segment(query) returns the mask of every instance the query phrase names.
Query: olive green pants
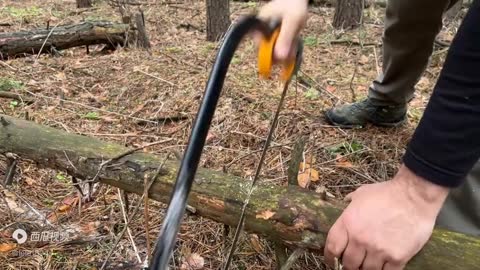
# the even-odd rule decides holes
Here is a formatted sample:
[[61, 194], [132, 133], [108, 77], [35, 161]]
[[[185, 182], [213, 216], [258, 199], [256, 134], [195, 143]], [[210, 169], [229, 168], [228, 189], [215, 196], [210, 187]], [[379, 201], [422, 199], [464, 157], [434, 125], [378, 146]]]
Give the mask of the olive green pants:
[[[383, 38], [383, 73], [374, 80], [369, 90], [369, 97], [375, 104], [382, 105], [406, 104], [413, 98], [416, 84], [428, 65], [429, 59], [433, 51], [434, 40], [442, 27], [442, 18], [445, 12], [458, 1], [456, 0], [388, 0], [385, 21], [385, 28]], [[480, 161], [469, 174], [464, 185], [452, 191], [444, 205], [437, 220], [437, 226], [464, 233], [480, 236]]]

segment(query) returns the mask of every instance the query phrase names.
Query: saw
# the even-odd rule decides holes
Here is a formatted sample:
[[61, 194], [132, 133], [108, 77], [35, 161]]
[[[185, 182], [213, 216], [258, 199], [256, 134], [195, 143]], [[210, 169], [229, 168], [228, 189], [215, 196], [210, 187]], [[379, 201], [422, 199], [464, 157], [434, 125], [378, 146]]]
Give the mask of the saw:
[[[258, 63], [258, 73], [260, 78], [267, 79], [271, 78], [273, 66], [276, 64], [273, 55], [275, 44], [281, 29], [281, 22], [266, 22], [253, 15], [240, 18], [227, 32], [219, 49], [208, 79], [204, 95], [191, 131], [189, 139], [176, 179], [162, 227], [157, 240], [149, 269], [154, 270], [161, 270], [168, 269], [168, 263], [175, 245], [182, 218], [186, 210], [188, 196], [192, 186], [208, 133], [216, 108], [230, 63], [236, 50], [246, 36], [255, 31], [260, 33], [262, 38], [259, 44], [257, 57]], [[293, 74], [299, 69], [302, 59], [303, 44], [299, 38], [296, 45], [296, 53], [293, 58], [285, 62], [279, 63], [281, 67], [280, 79], [283, 85], [283, 91], [274, 117], [272, 121], [254, 177], [248, 195], [241, 212], [231, 248], [224, 269], [228, 269], [233, 255], [238, 237], [242, 229], [245, 217], [245, 210], [254, 186], [258, 180], [268, 147], [272, 138], [288, 87]]]

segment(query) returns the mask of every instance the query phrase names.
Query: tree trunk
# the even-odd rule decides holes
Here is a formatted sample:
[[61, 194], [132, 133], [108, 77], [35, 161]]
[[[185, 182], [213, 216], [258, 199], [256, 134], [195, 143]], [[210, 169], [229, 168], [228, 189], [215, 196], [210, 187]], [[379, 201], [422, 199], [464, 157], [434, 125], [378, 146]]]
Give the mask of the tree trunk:
[[355, 28], [360, 25], [361, 25], [362, 21], [363, 10], [364, 0], [337, 0], [333, 22], [333, 27], [336, 29], [351, 29]]
[[76, 0], [77, 6], [77, 8], [87, 8], [92, 7], [92, 0]]
[[230, 19], [229, 0], [206, 0], [207, 16], [207, 41], [216, 41], [222, 37], [222, 36], [227, 30], [230, 24]]
[[[282, 187], [269, 184], [261, 184], [253, 191], [246, 212], [245, 230], [259, 234], [291, 247], [301, 247], [321, 253], [329, 229], [341, 213], [344, 206], [338, 202], [322, 200], [320, 194], [295, 186]], [[0, 115], [0, 153], [15, 153], [21, 157], [35, 161], [39, 165], [65, 171], [79, 179], [93, 179], [97, 173], [101, 162], [117, 156], [130, 150], [119, 145], [46, 127], [27, 121]], [[236, 226], [240, 215], [243, 203], [247, 197], [249, 185], [245, 184], [245, 179], [206, 169], [199, 168], [188, 201], [189, 205], [195, 208], [197, 214], [231, 226]], [[428, 243], [407, 266], [407, 270], [424, 270], [451, 269], [474, 270], [480, 265], [480, 239], [452, 232], [436, 229]], [[142, 194], [144, 179], [151, 179], [164, 159], [144, 152], [138, 152], [122, 157], [98, 173], [98, 181], [137, 194]], [[149, 198], [167, 203], [169, 200], [179, 166], [178, 162], [167, 161], [149, 191]]]
[[129, 30], [129, 25], [106, 22], [84, 22], [80, 24], [74, 25], [59, 26], [54, 29], [39, 29], [35, 30], [10, 33], [0, 33], [0, 59], [6, 59], [10, 57], [14, 57], [25, 54], [36, 54], [41, 50], [42, 53], [50, 53], [55, 50], [61, 50], [79, 46], [98, 44], [105, 44], [113, 46], [122, 45], [126, 43], [125, 39]]
[[137, 46], [143, 48], [147, 48], [147, 49], [151, 48], [150, 39], [149, 41], [148, 35], [146, 30], [144, 14], [141, 10], [135, 17], [135, 23], [137, 31], [137, 38], [136, 36], [137, 42]]

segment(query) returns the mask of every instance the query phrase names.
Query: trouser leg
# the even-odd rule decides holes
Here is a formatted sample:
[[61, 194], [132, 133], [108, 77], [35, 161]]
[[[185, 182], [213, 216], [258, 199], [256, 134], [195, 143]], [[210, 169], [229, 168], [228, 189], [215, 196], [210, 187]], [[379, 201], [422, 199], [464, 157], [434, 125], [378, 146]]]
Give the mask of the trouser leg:
[[383, 73], [374, 80], [369, 91], [369, 98], [377, 105], [400, 105], [405, 104], [412, 99], [414, 92], [414, 88], [419, 79], [426, 68], [433, 49], [434, 40], [442, 27], [442, 17], [445, 12], [459, 0], [388, 0], [385, 18], [385, 28], [383, 36]]
[[446, 229], [476, 236], [480, 236], [480, 161], [478, 161], [467, 177], [463, 185], [451, 191], [437, 219], [437, 226]]

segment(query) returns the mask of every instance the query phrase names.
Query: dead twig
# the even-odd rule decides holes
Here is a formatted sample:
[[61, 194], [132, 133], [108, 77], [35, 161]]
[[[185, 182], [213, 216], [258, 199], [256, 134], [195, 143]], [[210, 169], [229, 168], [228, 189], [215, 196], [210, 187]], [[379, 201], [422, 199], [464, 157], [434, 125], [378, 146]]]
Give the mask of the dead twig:
[[87, 105], [81, 103], [55, 97], [51, 97], [40, 94], [37, 94], [32, 92], [25, 89], [21, 89], [24, 91], [28, 93], [33, 96], [40, 98], [53, 100], [58, 101], [59, 101], [76, 105], [89, 109], [93, 111], [97, 111], [115, 115], [131, 119], [137, 120], [141, 120], [146, 122], [150, 122], [154, 124], [156, 124], [156, 122], [141, 118], [137, 117], [134, 117], [116, 112], [106, 110]]
[[[2, 193], [4, 192], [0, 192], [0, 196], [3, 202], [8, 210], [8, 213], [10, 220], [11, 221], [15, 223], [15, 218], [11, 209], [10, 208], [10, 207], [7, 202], [4, 194]], [[2, 231], [7, 228], [2, 228], [0, 231]]]
[[360, 41], [352, 40], [348, 39], [344, 39], [342, 40], [334, 40], [322, 42], [319, 43], [322, 44], [333, 44], [331, 45], [338, 44], [344, 44], [348, 46], [354, 45], [359, 46], [379, 46], [383, 45], [380, 43], [370, 42], [361, 44], [363, 43]]
[[5, 186], [8, 186], [12, 184], [14, 176], [16, 171], [17, 159], [12, 153], [8, 153], [5, 155], [7, 158], [7, 170], [5, 176]]
[[6, 67], [14, 71], [17, 71], [17, 69], [11, 66], [6, 63], [5, 63], [2, 61], [0, 61], [0, 65], [1, 64]]
[[19, 194], [12, 190], [7, 190], [12, 193], [26, 205], [27, 205], [28, 208], [30, 208], [32, 212], [33, 212], [42, 220], [48, 225], [52, 227], [53, 227], [53, 224], [43, 215], [32, 206], [30, 204], [27, 200], [20, 196]]
[[[258, 150], [252, 151], [237, 158], [233, 160], [225, 166], [225, 170], [226, 170], [230, 167], [235, 163], [254, 154], [264, 151], [261, 149]], [[282, 144], [270, 146], [270, 149], [277, 147], [284, 147], [291, 144], [292, 143], [285, 143], [287, 144]]]
[[[151, 247], [149, 232], [150, 232], [149, 227], [149, 215], [148, 200], [148, 196], [144, 196], [144, 224], [146, 239], [146, 245], [147, 251], [145, 260], [148, 265], [150, 261]], [[143, 194], [148, 194], [148, 179], [146, 176], [144, 179], [144, 190]]]
[[[166, 116], [161, 116], [149, 119], [150, 122], [155, 121], [153, 122], [160, 123], [164, 123], [162, 124], [176, 122], [186, 120], [187, 120], [191, 117], [189, 115], [181, 114], [176, 114], [178, 115]], [[140, 120], [136, 122], [138, 123], [136, 124], [143, 125], [147, 124], [148, 123], [142, 120]]]
[[[134, 240], [130, 229], [128, 225], [125, 225], [127, 229], [127, 233], [130, 241], [134, 250], [136, 256], [139, 263], [143, 262], [142, 261], [139, 254], [137, 247]], [[128, 223], [127, 216], [125, 208], [126, 208], [124, 203], [123, 202], [121, 192], [122, 191], [118, 188], [117, 188], [122, 214], [125, 224], [127, 224]]]
[[60, 24], [61, 23], [64, 21], [62, 20], [54, 26], [48, 34], [43, 43], [36, 57], [37, 60], [40, 56], [43, 50], [43, 49], [47, 42], [49, 38], [53, 32]]
[[175, 84], [169, 81], [152, 74], [150, 74], [141, 70], [135, 70], [138, 72], [148, 76], [156, 79], [166, 83], [172, 86], [176, 85]]
[[106, 266], [116, 247], [120, 241], [127, 229], [130, 222], [134, 219], [137, 214], [141, 204], [142, 204], [143, 200], [147, 195], [148, 198], [148, 193], [151, 186], [157, 179], [165, 163], [168, 159], [170, 155], [170, 153], [169, 153], [162, 163], [159, 166], [157, 170], [148, 184], [144, 190], [145, 190], [144, 195], [143, 193], [138, 203], [133, 210], [125, 225], [125, 226], [118, 236], [112, 247], [106, 257], [105, 260], [100, 269], [101, 270], [105, 269]]
[[300, 249], [296, 249], [290, 256], [282, 267], [281, 270], [289, 270], [291, 269], [293, 265], [298, 259], [302, 254], [304, 251], [305, 250], [298, 248]]
[[31, 99], [27, 99], [23, 97], [19, 94], [2, 91], [0, 91], [0, 98], [4, 98], [16, 100], [28, 105], [33, 103], [34, 101]]

